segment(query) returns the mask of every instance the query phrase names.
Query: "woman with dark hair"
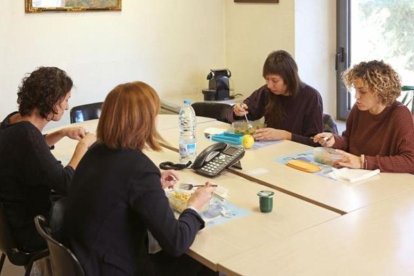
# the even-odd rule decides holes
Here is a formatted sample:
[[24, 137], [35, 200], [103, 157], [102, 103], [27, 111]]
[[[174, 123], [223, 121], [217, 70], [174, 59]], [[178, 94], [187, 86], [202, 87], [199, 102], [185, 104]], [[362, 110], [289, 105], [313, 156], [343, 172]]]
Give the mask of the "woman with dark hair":
[[[18, 92], [19, 111], [9, 114], [0, 125], [0, 201], [3, 207], [15, 240], [19, 249], [28, 252], [36, 251], [46, 247], [46, 242], [38, 235], [33, 222], [35, 215], [41, 215], [48, 217], [51, 206], [50, 198], [52, 189], [57, 193], [62, 195], [66, 194], [75, 169], [89, 146], [95, 141], [94, 135], [86, 134], [84, 129], [80, 127], [65, 128], [45, 136], [41, 135], [43, 128], [51, 121], [59, 121], [64, 113], [68, 108], [68, 101], [71, 95], [72, 81], [63, 70], [55, 67], [40, 67], [23, 80]], [[65, 136], [79, 141], [73, 156], [68, 165], [64, 167], [52, 155], [50, 149], [55, 143]]]
[[[195, 191], [188, 201], [188, 206], [176, 220], [162, 186], [170, 174], [162, 174], [155, 164], [142, 151], [147, 148], [158, 151], [162, 149], [159, 144], [160, 136], [156, 129], [156, 120], [160, 107], [159, 97], [153, 88], [142, 82], [133, 82], [119, 85], [110, 92], [104, 102], [97, 130], [97, 141], [85, 155], [76, 171], [69, 193], [67, 211], [64, 218], [64, 231], [72, 249], [82, 265], [87, 275], [194, 275], [203, 267], [184, 254], [193, 242], [198, 231], [204, 227], [204, 222], [198, 213], [210, 199], [214, 189], [209, 183]], [[148, 230], [156, 239], [162, 248], [161, 252], [154, 255], [148, 255]]]
[[296, 63], [289, 53], [281, 50], [270, 53], [263, 66], [263, 75], [267, 84], [255, 91], [241, 103], [234, 105], [229, 121], [233, 121], [237, 119], [243, 119], [246, 113], [249, 120], [257, 120], [264, 116], [264, 121], [267, 127], [255, 131], [254, 136], [255, 140], [290, 140], [304, 144], [315, 145], [310, 138], [323, 130], [322, 116], [323, 110], [322, 99], [318, 91], [300, 80], [298, 73], [298, 68]]
[[414, 173], [414, 127], [412, 115], [406, 106], [396, 100], [401, 92], [401, 86], [400, 79], [396, 71], [389, 65], [381, 61], [374, 60], [367, 62], [361, 62], [343, 73], [343, 81], [348, 88], [354, 88], [356, 101], [346, 121], [346, 129], [342, 135], [334, 135], [330, 133], [320, 133], [314, 137], [314, 141], [326, 147], [333, 147], [344, 156], [336, 165], [344, 167], [368, 169], [379, 169], [384, 172]]

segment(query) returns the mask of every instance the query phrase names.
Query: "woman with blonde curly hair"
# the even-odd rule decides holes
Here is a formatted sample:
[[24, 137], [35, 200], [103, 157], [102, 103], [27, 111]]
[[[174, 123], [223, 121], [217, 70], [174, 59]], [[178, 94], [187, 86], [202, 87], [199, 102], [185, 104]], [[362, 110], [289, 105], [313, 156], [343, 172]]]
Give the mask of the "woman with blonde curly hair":
[[356, 102], [350, 113], [346, 123], [346, 129], [341, 136], [328, 133], [320, 133], [314, 137], [314, 141], [326, 147], [336, 148], [344, 157], [336, 164], [343, 167], [369, 169], [378, 169], [382, 172], [414, 173], [414, 126], [412, 116], [408, 108], [396, 100], [400, 94], [401, 88], [400, 78], [393, 68], [382, 61], [373, 60], [368, 62], [362, 62], [343, 73], [343, 81], [348, 88], [354, 87]]

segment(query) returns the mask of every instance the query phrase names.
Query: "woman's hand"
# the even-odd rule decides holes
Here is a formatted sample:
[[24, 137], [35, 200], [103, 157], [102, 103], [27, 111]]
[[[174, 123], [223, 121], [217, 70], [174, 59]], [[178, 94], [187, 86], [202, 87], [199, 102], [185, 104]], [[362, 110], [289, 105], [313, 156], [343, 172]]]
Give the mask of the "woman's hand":
[[87, 133], [77, 144], [75, 151], [69, 163], [68, 162], [68, 166], [70, 166], [74, 169], [76, 169], [80, 161], [91, 145], [96, 141], [96, 137], [95, 134], [89, 133]]
[[324, 147], [332, 147], [335, 143], [335, 138], [333, 134], [328, 132], [324, 132], [318, 134], [313, 137], [313, 142], [321, 144]]
[[62, 129], [64, 136], [65, 136], [72, 139], [80, 141], [83, 137], [84, 138], [87, 132], [86, 131], [83, 127], [79, 126], [75, 127], [69, 127]]
[[64, 128], [54, 132], [50, 133], [45, 136], [46, 141], [49, 146], [52, 146], [59, 141], [64, 137], [67, 137], [76, 140], [80, 141], [85, 137], [87, 132], [86, 131], [83, 127], [79, 126], [74, 126], [76, 127], [70, 127]]
[[164, 170], [166, 171], [161, 171], [161, 185], [163, 189], [170, 188], [172, 188], [176, 183], [179, 178], [175, 171], [173, 170]]
[[80, 139], [79, 143], [81, 143], [85, 144], [85, 145], [88, 149], [92, 144], [96, 142], [96, 135], [92, 133], [87, 133]]
[[283, 130], [271, 128], [263, 128], [259, 129], [256, 129], [256, 130], [253, 135], [253, 136], [256, 140], [270, 141], [268, 140], [290, 140], [292, 139], [292, 135], [290, 132]]
[[204, 186], [197, 189], [192, 195], [188, 201], [188, 206], [194, 207], [197, 211], [201, 211], [205, 205], [209, 202], [213, 195], [215, 188], [211, 186], [213, 184], [209, 182], [206, 182]]
[[362, 158], [358, 156], [351, 154], [341, 150], [336, 150], [336, 152], [337, 152], [343, 156], [343, 158], [339, 161], [334, 163], [335, 166], [338, 166], [351, 168], [358, 169], [363, 168]]
[[233, 111], [236, 116], [245, 116], [245, 114], [248, 114], [248, 106], [246, 104], [242, 103], [238, 103], [233, 106]]

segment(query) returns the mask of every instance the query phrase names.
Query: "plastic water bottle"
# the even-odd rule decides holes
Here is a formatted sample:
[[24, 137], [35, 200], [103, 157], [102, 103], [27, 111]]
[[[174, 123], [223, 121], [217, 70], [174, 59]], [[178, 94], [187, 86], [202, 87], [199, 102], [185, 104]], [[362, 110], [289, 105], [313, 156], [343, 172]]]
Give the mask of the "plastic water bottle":
[[184, 100], [184, 104], [181, 108], [179, 112], [179, 128], [180, 132], [179, 141], [179, 152], [180, 156], [179, 161], [184, 164], [189, 161], [193, 162], [195, 158], [197, 153], [196, 148], [196, 116], [194, 110], [191, 105], [191, 100]]

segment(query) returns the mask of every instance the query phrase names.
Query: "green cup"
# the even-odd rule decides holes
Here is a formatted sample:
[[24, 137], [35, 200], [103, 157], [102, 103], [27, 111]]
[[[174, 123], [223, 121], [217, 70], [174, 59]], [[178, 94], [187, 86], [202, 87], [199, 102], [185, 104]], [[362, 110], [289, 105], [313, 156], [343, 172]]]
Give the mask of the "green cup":
[[258, 197], [259, 195], [260, 205], [260, 211], [264, 213], [268, 213], [272, 211], [273, 205], [273, 200], [274, 192], [270, 191], [266, 191], [264, 190], [257, 193]]

